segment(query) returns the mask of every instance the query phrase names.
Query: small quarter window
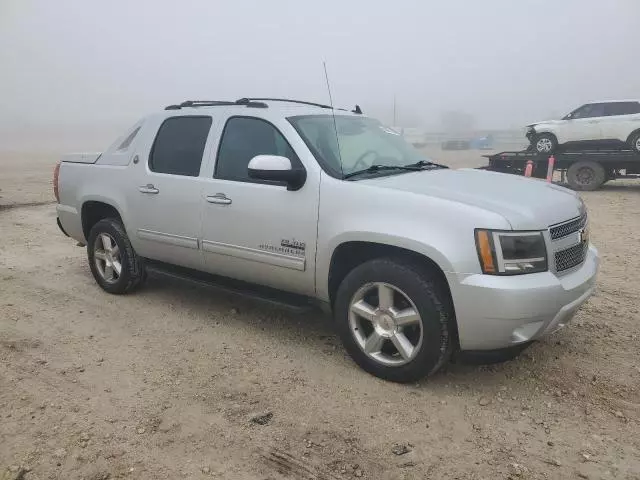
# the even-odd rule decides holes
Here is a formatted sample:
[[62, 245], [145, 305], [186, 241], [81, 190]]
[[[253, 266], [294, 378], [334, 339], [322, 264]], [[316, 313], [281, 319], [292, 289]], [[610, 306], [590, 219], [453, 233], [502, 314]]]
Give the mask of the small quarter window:
[[140, 130], [141, 127], [138, 127], [132, 131], [119, 146], [118, 145], [117, 151], [123, 151], [127, 150]]

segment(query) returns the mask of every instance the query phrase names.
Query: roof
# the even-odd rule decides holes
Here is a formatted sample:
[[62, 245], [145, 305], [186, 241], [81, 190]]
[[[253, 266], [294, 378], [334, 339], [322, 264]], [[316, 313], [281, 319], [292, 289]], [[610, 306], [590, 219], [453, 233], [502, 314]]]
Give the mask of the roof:
[[586, 102], [586, 104], [611, 103], [632, 102], [639, 102], [640, 104], [640, 99], [609, 99], [607, 100], [598, 100]]

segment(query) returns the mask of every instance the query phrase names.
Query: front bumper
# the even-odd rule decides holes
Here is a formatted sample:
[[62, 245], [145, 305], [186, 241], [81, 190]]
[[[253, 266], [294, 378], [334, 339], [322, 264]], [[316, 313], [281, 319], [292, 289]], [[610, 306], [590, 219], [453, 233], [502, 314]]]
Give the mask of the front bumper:
[[58, 226], [61, 231], [65, 236], [70, 237], [64, 229], [60, 221], [59, 217], [56, 218], [57, 224]]
[[551, 272], [505, 277], [477, 274], [466, 275], [452, 274], [447, 275], [454, 303], [457, 321], [460, 346], [460, 350], [489, 350], [505, 348], [536, 340], [561, 328], [569, 322], [579, 308], [594, 291], [599, 262], [597, 250], [591, 245], [583, 264], [573, 271], [559, 276]]
[[535, 130], [533, 127], [529, 127], [527, 130], [525, 135], [527, 139], [531, 142], [533, 142], [533, 140], [536, 134]]

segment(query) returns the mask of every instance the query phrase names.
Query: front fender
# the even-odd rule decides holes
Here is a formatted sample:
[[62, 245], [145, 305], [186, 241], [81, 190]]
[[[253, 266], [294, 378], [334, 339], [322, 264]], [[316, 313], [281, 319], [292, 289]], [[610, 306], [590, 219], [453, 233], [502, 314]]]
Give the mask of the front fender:
[[329, 275], [333, 256], [338, 246], [351, 242], [361, 242], [372, 243], [405, 249], [424, 256], [432, 260], [444, 273], [450, 273], [454, 271], [453, 266], [443, 251], [439, 248], [413, 238], [374, 231], [348, 231], [333, 237], [324, 248], [318, 250], [316, 274], [317, 296], [324, 301], [329, 301]]
[[478, 227], [511, 229], [509, 222], [499, 214], [478, 206], [448, 199], [390, 188], [380, 188], [375, 183], [355, 182], [325, 179], [322, 184], [318, 224], [316, 263], [316, 294], [323, 300], [329, 300], [329, 276], [332, 258], [337, 248], [347, 242], [365, 242], [401, 248], [429, 258], [445, 273], [479, 273], [480, 269], [475, 242], [474, 229]]
[[545, 133], [551, 134], [555, 136], [558, 143], [564, 143], [565, 139], [560, 130], [557, 124], [540, 124], [533, 126], [536, 135], [540, 134]]

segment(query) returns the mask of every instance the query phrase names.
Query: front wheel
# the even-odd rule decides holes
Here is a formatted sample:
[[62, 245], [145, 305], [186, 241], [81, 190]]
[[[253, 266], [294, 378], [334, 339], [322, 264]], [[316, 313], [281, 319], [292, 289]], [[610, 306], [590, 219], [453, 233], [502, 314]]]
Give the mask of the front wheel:
[[551, 154], [556, 150], [557, 146], [557, 140], [555, 136], [546, 132], [541, 134], [537, 135], [532, 143], [535, 151], [539, 154]]
[[113, 218], [107, 218], [99, 221], [93, 226], [90, 232], [87, 245], [87, 251], [90, 268], [96, 282], [106, 291], [113, 294], [120, 294], [130, 292], [140, 285], [145, 280], [145, 273], [143, 264], [133, 249], [122, 223], [118, 220]]
[[346, 276], [338, 290], [334, 310], [338, 330], [346, 350], [358, 365], [366, 371], [378, 377], [395, 382], [412, 382], [435, 372], [450, 358], [454, 342], [452, 336], [453, 309], [449, 297], [437, 279], [427, 271], [402, 260], [386, 259], [374, 259], [357, 267]]

